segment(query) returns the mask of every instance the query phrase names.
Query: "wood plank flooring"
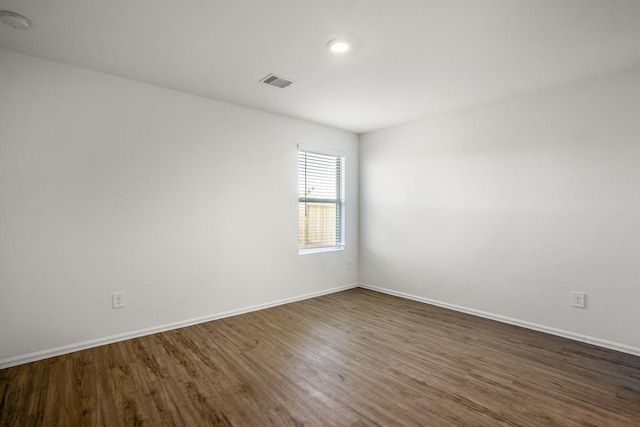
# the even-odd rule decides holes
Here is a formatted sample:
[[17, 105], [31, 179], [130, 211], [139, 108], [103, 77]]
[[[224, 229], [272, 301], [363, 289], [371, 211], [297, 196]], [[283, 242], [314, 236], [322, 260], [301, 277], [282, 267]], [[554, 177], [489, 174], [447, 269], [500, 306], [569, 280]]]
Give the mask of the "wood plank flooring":
[[65, 355], [0, 371], [0, 426], [417, 426], [640, 426], [640, 358], [569, 340], [362, 289], [356, 289]]

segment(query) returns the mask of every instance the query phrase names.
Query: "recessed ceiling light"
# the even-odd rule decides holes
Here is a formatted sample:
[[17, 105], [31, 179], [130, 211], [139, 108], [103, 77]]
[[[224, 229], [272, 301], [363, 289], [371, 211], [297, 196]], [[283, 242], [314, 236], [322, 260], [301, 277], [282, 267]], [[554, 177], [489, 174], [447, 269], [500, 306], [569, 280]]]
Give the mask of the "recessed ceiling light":
[[330, 41], [329, 41], [327, 45], [330, 50], [335, 53], [344, 53], [348, 52], [351, 48], [351, 42], [345, 39], [334, 39]]
[[0, 11], [0, 20], [7, 25], [11, 26], [13, 28], [21, 30], [28, 30], [30, 26], [30, 21], [25, 17], [21, 15], [12, 12], [6, 11]]

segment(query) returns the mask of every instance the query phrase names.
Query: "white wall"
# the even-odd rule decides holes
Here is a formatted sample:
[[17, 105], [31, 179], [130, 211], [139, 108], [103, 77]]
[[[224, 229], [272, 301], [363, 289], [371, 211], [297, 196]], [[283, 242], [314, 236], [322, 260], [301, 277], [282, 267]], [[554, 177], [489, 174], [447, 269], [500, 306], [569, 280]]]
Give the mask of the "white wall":
[[[90, 341], [236, 310], [317, 293], [358, 282], [358, 268], [347, 271], [347, 259], [358, 263], [357, 176], [358, 136], [353, 134], [9, 52], [0, 49], [0, 326], [0, 367], [74, 348]], [[297, 143], [345, 150], [347, 161], [347, 245], [346, 251], [298, 256], [297, 249]], [[127, 308], [112, 310], [111, 293], [126, 290]]]
[[[640, 68], [620, 74], [425, 119], [413, 123], [363, 135], [360, 148], [361, 282], [381, 289], [536, 328], [640, 354], [640, 132]], [[587, 309], [577, 309], [569, 306], [572, 289], [587, 293]]]

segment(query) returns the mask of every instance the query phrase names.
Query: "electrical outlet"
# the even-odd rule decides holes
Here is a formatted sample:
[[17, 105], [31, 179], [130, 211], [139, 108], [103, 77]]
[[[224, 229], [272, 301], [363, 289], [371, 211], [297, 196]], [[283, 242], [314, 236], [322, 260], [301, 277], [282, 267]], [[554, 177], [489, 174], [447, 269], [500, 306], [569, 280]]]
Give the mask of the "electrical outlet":
[[353, 268], [353, 262], [352, 260], [348, 260], [347, 262], [347, 266], [348, 270], [352, 270]]
[[112, 296], [113, 309], [124, 308], [125, 306], [125, 293], [123, 292], [114, 292]]
[[586, 297], [584, 293], [575, 291], [571, 293], [571, 305], [574, 307], [581, 308], [585, 308], [585, 301]]

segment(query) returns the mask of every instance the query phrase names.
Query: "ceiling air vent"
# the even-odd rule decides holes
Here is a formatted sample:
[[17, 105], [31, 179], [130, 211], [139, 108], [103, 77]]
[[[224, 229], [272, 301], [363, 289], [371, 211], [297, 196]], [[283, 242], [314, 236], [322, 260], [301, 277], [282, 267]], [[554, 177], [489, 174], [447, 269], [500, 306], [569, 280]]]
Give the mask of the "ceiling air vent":
[[269, 85], [281, 88], [285, 88], [289, 86], [294, 82], [290, 80], [273, 74], [268, 75], [259, 81]]

